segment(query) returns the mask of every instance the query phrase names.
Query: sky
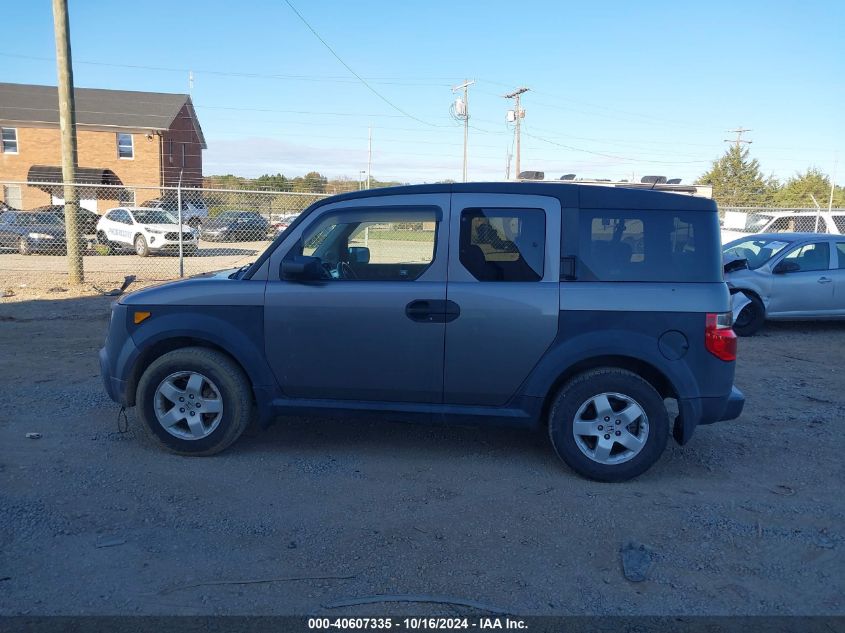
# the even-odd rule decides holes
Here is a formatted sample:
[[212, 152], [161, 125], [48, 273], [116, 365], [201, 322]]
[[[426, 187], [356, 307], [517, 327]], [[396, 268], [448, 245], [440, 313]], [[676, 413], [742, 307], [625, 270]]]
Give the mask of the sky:
[[[712, 0], [708, 2], [618, 1], [485, 2], [290, 0], [318, 37], [283, 0], [230, 1], [206, 0], [68, 0], [76, 87], [188, 93], [190, 69], [194, 79], [191, 94], [209, 147], [204, 153], [204, 174], [256, 175], [280, 172], [290, 177], [316, 170], [328, 176], [358, 178], [368, 162], [368, 129], [372, 127], [372, 175], [377, 179], [419, 183], [461, 178], [464, 127], [450, 115], [454, 86], [470, 78], [469, 180], [503, 180], [515, 137], [505, 114], [514, 105], [502, 95], [524, 85], [521, 169], [544, 171], [548, 180], [570, 172], [584, 178], [637, 179], [645, 175], [663, 175], [693, 181], [724, 151], [740, 125], [764, 173], [783, 179], [814, 166], [845, 183], [845, 37], [845, 3], [838, 1]], [[7, 0], [4, 4], [4, 36], [0, 45], [0, 81], [56, 85], [56, 74], [51, 3], [47, 0]]]

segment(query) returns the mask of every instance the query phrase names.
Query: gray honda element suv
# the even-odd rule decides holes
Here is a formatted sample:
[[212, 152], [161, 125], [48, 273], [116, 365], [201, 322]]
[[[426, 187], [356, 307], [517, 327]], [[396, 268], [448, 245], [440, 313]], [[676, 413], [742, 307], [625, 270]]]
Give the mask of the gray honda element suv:
[[[251, 266], [195, 277], [133, 292], [114, 304], [107, 340], [99, 355], [103, 378], [110, 397], [125, 407], [135, 406], [147, 434], [164, 448], [185, 455], [210, 455], [230, 446], [252, 420], [266, 426], [278, 415], [310, 415], [547, 428], [554, 450], [576, 473], [602, 481], [621, 481], [640, 475], [660, 457], [670, 434], [683, 445], [699, 425], [739, 417], [745, 399], [733, 385], [736, 352], [729, 293], [723, 279], [717, 209], [713, 201], [674, 193], [575, 184], [518, 182], [410, 186], [344, 194], [319, 201], [303, 212]], [[665, 402], [676, 400], [678, 415], [671, 421]]]

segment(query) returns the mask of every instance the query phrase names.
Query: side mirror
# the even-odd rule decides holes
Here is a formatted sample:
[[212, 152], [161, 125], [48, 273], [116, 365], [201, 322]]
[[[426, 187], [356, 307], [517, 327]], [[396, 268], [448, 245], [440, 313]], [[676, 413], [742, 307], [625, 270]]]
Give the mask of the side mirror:
[[773, 274], [784, 274], [788, 273], [797, 272], [801, 270], [799, 263], [788, 261], [781, 261], [775, 266], [773, 270]]
[[297, 255], [290, 260], [285, 260], [281, 263], [280, 270], [280, 278], [293, 281], [311, 281], [323, 279], [323, 272], [321, 260], [319, 257]]
[[370, 260], [370, 250], [366, 247], [349, 247], [348, 250], [350, 263], [361, 264], [368, 264]]

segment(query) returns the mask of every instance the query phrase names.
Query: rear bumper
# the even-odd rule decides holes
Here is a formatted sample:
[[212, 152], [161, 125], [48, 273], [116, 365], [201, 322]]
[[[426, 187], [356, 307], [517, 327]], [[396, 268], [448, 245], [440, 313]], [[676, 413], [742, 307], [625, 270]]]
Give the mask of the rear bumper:
[[745, 401], [744, 394], [734, 386], [726, 397], [711, 397], [678, 399], [679, 415], [675, 422], [673, 430], [673, 436], [678, 443], [682, 445], [688, 442], [697, 426], [716, 422], [736, 419], [741, 415]]

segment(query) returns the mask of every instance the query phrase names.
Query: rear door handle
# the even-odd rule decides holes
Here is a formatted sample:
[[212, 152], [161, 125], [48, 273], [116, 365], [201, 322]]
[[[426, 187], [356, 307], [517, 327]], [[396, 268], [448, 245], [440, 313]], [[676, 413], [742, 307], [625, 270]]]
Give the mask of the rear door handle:
[[443, 323], [452, 321], [460, 315], [460, 309], [457, 303], [446, 300], [427, 300], [421, 299], [412, 301], [406, 305], [405, 313], [408, 318], [416, 322], [433, 323]]
[[827, 277], [822, 277], [818, 279], [818, 283], [822, 284], [831, 283], [832, 281], [832, 279]]

